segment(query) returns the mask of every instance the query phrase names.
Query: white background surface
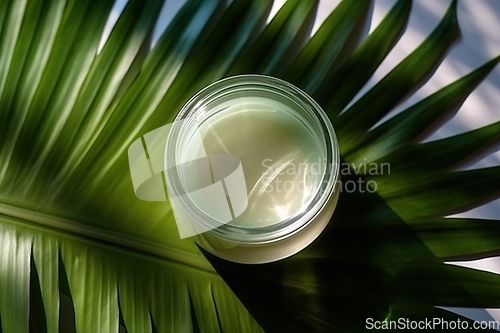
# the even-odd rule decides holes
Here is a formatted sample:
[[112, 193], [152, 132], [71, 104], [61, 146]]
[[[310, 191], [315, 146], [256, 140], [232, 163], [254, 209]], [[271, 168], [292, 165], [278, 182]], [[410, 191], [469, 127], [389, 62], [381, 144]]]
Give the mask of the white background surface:
[[[453, 49], [434, 75], [414, 96], [394, 110], [389, 116], [390, 117], [464, 75], [500, 54], [500, 0], [460, 0], [458, 7], [458, 18], [462, 33], [462, 39]], [[455, 117], [425, 141], [434, 140], [454, 135], [486, 125], [500, 120], [500, 64], [488, 77], [469, 97]], [[418, 46], [435, 27], [443, 16], [452, 0], [414, 0], [412, 12], [407, 30], [399, 42], [382, 64], [360, 94], [364, 93], [383, 77]], [[156, 40], [185, 0], [168, 0], [163, 9], [153, 39]], [[481, 218], [500, 219], [500, 199], [465, 213], [458, 216]], [[465, 309], [453, 309], [476, 320], [500, 320], [500, 310]], [[371, 30], [377, 26], [397, 0], [375, 0]], [[338, 4], [340, 0], [320, 0], [319, 11], [313, 30], [313, 34], [321, 23]], [[500, 273], [500, 258], [491, 258], [475, 262], [463, 263], [468, 266]], [[500, 165], [500, 150], [467, 167], [468, 169]], [[109, 21], [102, 42], [104, 43], [127, 0], [118, 0]], [[272, 13], [276, 13], [285, 0], [276, 0]], [[500, 186], [500, 184], [492, 184], [492, 186]]]

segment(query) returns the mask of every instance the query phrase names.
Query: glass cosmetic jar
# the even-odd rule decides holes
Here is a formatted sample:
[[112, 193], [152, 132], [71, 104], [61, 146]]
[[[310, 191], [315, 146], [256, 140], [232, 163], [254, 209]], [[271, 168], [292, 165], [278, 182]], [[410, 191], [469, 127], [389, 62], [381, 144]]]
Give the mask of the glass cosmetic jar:
[[335, 209], [339, 193], [339, 148], [334, 130], [327, 116], [317, 103], [305, 93], [291, 84], [276, 78], [260, 75], [242, 75], [223, 79], [204, 88], [187, 102], [177, 116], [170, 130], [165, 149], [165, 164], [167, 188], [177, 224], [185, 227], [187, 234], [193, 236], [198, 245], [217, 256], [227, 260], [242, 263], [265, 263], [289, 257], [309, 245], [326, 227]]

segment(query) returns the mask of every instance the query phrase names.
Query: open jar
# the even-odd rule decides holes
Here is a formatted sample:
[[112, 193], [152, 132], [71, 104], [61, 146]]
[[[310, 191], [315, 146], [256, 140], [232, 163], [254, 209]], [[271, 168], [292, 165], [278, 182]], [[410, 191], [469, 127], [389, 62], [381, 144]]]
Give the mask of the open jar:
[[284, 80], [262, 75], [240, 75], [221, 80], [206, 87], [189, 100], [177, 115], [169, 134], [165, 149], [165, 164], [167, 189], [177, 224], [203, 248], [221, 258], [242, 263], [265, 263], [289, 257], [309, 245], [326, 227], [335, 209], [339, 193], [339, 147], [334, 130], [327, 116], [318, 104], [304, 92]]

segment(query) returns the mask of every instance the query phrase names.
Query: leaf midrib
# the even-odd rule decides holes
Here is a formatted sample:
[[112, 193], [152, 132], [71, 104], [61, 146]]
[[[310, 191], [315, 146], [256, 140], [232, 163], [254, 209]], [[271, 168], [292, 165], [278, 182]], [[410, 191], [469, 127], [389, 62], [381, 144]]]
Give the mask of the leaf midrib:
[[208, 272], [210, 273], [217, 274], [214, 269], [207, 260], [200, 256], [185, 252], [178, 249], [152, 242], [143, 240], [127, 235], [94, 227], [71, 220], [50, 215], [11, 205], [0, 203], [0, 217], [2, 216], [13, 219], [18, 223], [29, 226], [49, 232], [53, 232], [62, 233], [80, 239], [86, 239], [103, 246], [107, 246], [111, 247], [115, 250], [146, 256], [150, 258], [154, 257]]

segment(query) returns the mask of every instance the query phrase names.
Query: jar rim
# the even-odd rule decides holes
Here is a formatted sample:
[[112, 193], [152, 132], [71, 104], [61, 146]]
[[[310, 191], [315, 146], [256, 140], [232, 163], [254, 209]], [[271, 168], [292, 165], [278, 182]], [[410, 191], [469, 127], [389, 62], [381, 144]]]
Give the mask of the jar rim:
[[[270, 76], [258, 74], [245, 74], [225, 78], [208, 85], [193, 96], [182, 108], [174, 119], [165, 147], [165, 158], [164, 163], [166, 171], [168, 165], [177, 165], [181, 143], [185, 140], [187, 131], [207, 114], [206, 105], [226, 94], [234, 93], [235, 91], [252, 93], [251, 92], [262, 88], [270, 96], [285, 98], [307, 114], [319, 130], [315, 135], [322, 140], [326, 152], [324, 173], [321, 178], [321, 182], [308, 206], [295, 216], [268, 226], [248, 228], [226, 224], [221, 224], [202, 212], [195, 204], [185, 199], [180, 201], [181, 209], [193, 223], [213, 225], [219, 225], [208, 232], [212, 235], [227, 242], [242, 244], [261, 244], [273, 242], [292, 236], [309, 224], [323, 209], [336, 189], [340, 166], [340, 156], [337, 138], [332, 125], [328, 117], [321, 107], [306, 93], [292, 84], [280, 79]], [[166, 173], [165, 178], [168, 187], [176, 188], [172, 173]]]

